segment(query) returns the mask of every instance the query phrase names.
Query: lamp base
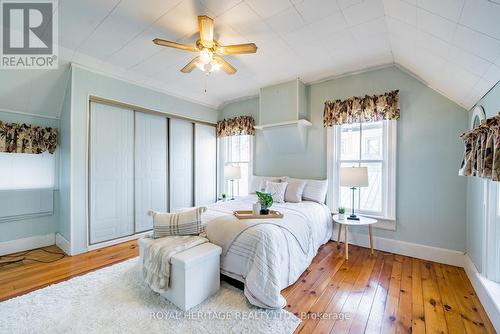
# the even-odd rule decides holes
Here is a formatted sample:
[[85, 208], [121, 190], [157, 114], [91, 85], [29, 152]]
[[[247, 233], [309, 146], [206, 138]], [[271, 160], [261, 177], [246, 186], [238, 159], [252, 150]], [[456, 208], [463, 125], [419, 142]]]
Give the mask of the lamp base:
[[355, 215], [351, 215], [346, 218], [349, 220], [360, 220], [360, 218]]

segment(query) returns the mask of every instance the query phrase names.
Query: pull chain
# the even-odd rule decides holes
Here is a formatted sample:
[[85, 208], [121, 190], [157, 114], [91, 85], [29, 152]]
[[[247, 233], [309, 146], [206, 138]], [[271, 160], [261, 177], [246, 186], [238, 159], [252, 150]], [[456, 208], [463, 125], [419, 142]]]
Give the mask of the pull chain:
[[210, 72], [206, 72], [205, 76], [204, 87], [204, 91], [205, 95], [207, 93], [208, 77], [210, 74]]

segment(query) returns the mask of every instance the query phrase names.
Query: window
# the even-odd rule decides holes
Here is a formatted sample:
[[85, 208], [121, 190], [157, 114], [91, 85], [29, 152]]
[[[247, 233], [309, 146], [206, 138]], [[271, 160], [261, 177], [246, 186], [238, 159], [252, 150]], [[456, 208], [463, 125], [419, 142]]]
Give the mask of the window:
[[346, 124], [336, 126], [328, 129], [328, 155], [329, 202], [331, 209], [335, 210], [340, 206], [350, 210], [352, 206], [352, 191], [348, 188], [339, 186], [340, 167], [361, 166], [368, 168], [369, 186], [355, 190], [355, 209], [361, 214], [376, 217], [382, 220], [395, 221], [395, 174], [396, 132], [396, 121], [380, 121], [378, 122]]
[[46, 152], [42, 154], [12, 153], [0, 153], [0, 192], [0, 223], [45, 216], [49, 216], [53, 214], [53, 189], [55, 186], [55, 179], [56, 169], [55, 155]]
[[54, 154], [52, 154], [46, 152], [42, 154], [10, 153], [0, 153], [0, 175], [3, 175], [0, 179], [0, 190], [40, 189], [45, 189], [54, 188], [55, 178], [55, 159]]
[[227, 195], [231, 193], [231, 181], [224, 181], [223, 172], [224, 166], [231, 165], [240, 166], [241, 170], [241, 179], [234, 181], [234, 196], [243, 196], [248, 195], [249, 181], [252, 174], [252, 148], [253, 136], [246, 135], [234, 136], [224, 137], [219, 140], [220, 164], [220, 172], [219, 172], [221, 183], [221, 192], [225, 192]]

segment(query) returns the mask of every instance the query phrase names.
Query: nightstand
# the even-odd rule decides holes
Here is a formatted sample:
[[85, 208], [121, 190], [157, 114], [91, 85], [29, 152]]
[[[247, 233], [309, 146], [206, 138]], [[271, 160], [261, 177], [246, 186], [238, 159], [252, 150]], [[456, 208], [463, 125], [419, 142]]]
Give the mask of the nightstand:
[[338, 232], [337, 245], [340, 241], [342, 224], [344, 227], [345, 257], [348, 261], [348, 226], [368, 226], [369, 234], [369, 242], [372, 255], [374, 251], [373, 248], [372, 228], [371, 224], [377, 223], [377, 220], [375, 219], [359, 216], [359, 220], [351, 220], [347, 219], [347, 215], [342, 219], [339, 218], [338, 214], [333, 214], [332, 217], [335, 223], [339, 224], [338, 228]]

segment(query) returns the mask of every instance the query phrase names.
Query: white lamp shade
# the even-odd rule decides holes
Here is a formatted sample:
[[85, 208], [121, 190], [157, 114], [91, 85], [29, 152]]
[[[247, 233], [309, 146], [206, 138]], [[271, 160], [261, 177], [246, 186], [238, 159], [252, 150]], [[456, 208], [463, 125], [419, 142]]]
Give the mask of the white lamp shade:
[[234, 166], [228, 165], [224, 167], [224, 179], [227, 180], [236, 180], [241, 179], [241, 170], [240, 166]]
[[368, 174], [367, 167], [340, 167], [340, 186], [345, 187], [368, 187]]

